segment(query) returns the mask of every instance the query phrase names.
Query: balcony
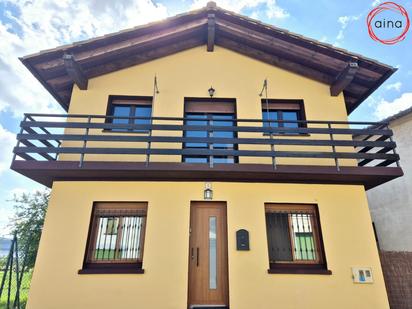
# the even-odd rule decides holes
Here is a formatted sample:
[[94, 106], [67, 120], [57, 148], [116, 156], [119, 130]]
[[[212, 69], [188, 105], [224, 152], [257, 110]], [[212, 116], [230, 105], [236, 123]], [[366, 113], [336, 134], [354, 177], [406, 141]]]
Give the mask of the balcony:
[[255, 119], [232, 119], [229, 125], [227, 120], [166, 117], [136, 118], [95, 115], [70, 115], [26, 114], [18, 135], [11, 168], [16, 171], [44, 185], [51, 187], [53, 181], [108, 181], [113, 180], [134, 181], [212, 181], [344, 184], [360, 184], [369, 189], [403, 175], [392, 134], [386, 123], [323, 121], [266, 121]]

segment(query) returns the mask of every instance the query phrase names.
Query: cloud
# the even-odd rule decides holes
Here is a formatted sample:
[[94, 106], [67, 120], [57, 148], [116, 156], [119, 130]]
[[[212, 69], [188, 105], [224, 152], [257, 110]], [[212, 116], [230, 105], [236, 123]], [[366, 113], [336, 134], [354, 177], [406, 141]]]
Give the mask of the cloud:
[[8, 169], [11, 162], [12, 156], [13, 155], [12, 150], [16, 142], [15, 134], [3, 128], [0, 123], [0, 146], [1, 144], [0, 153], [0, 175], [6, 170]]
[[341, 16], [338, 18], [338, 22], [341, 24], [341, 28], [344, 29], [346, 28], [348, 23], [350, 19], [350, 16]]
[[341, 25], [341, 29], [346, 29], [349, 23], [355, 21], [360, 20], [358, 19], [362, 16], [361, 15], [357, 15], [355, 16], [340, 16], [338, 19], [338, 21]]
[[164, 6], [149, 0], [85, 0], [81, 1], [71, 0], [56, 1], [52, 0], [38, 0], [34, 1], [20, 0], [4, 0], [3, 4], [5, 8], [0, 14], [0, 112], [9, 111], [19, 118], [23, 112], [62, 112], [54, 100], [40, 84], [19, 61], [18, 57], [65, 44], [117, 31], [126, 28], [167, 17], [167, 11]]
[[383, 1], [381, 0], [374, 0], [371, 5], [374, 7], [378, 5]]
[[402, 82], [395, 82], [397, 83], [388, 84], [385, 88], [388, 90], [393, 90], [400, 91], [401, 85], [402, 87]]
[[387, 101], [383, 99], [382, 99], [376, 104], [375, 113], [374, 111], [375, 116], [379, 119], [383, 119], [387, 117], [391, 116], [395, 114], [412, 106], [412, 92], [406, 92], [401, 95], [401, 96], [397, 98], [392, 101]]
[[[9, 200], [12, 200], [15, 196], [19, 196], [25, 193], [30, 193], [30, 189], [29, 191], [27, 188], [15, 187], [17, 188], [13, 188], [10, 192]], [[33, 191], [34, 193], [34, 190]]]
[[325, 43], [327, 42], [328, 38], [327, 36], [322, 36], [319, 41]]
[[14, 215], [14, 211], [13, 208], [0, 207], [0, 236], [4, 237], [5, 236], [10, 236], [10, 234], [11, 230], [9, 225], [11, 217]]
[[344, 32], [343, 29], [341, 29], [336, 37], [336, 40], [339, 41], [343, 40], [344, 36]]
[[[264, 6], [264, 11], [268, 18], [282, 19], [286, 18], [290, 16], [288, 12], [284, 9], [279, 6], [276, 2], [276, 0], [238, 0], [240, 1], [232, 0], [219, 0], [215, 2], [218, 6], [238, 13], [245, 9], [255, 9], [261, 7], [259, 6]], [[209, 0], [195, 0], [190, 8], [197, 9], [205, 6]]]
[[359, 15], [345, 16], [341, 16], [338, 18], [338, 22], [340, 25], [340, 29], [337, 36], [336, 37], [337, 43], [336, 41], [335, 45], [339, 45], [340, 41], [342, 41], [344, 38], [344, 32], [350, 23], [355, 22], [360, 19], [361, 15], [360, 13]]
[[259, 19], [259, 12], [257, 11], [253, 11], [250, 15], [251, 18], [254, 19]]
[[288, 12], [284, 9], [280, 7], [277, 5], [275, 0], [270, 0], [265, 2], [267, 7], [266, 13], [267, 17], [271, 19], [274, 18], [278, 19], [282, 19], [286, 18], [290, 16]]

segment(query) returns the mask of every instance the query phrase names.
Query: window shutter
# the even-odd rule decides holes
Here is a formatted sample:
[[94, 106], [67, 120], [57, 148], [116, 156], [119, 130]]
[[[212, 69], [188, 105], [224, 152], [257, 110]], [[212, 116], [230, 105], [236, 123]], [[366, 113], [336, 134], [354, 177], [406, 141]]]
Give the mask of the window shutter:
[[266, 217], [268, 236], [268, 241], [269, 253], [270, 261], [293, 261], [292, 251], [290, 237], [288, 213], [266, 213]]

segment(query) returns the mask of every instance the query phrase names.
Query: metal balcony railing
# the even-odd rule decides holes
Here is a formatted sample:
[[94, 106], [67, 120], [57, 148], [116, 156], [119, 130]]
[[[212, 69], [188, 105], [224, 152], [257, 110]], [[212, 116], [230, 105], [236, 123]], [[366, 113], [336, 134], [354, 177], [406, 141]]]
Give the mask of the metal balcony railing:
[[[352, 159], [358, 166], [383, 167], [395, 164], [399, 167], [399, 157], [395, 150], [396, 145], [392, 138], [392, 132], [385, 123], [364, 122], [320, 121], [267, 121], [255, 119], [231, 119], [229, 126], [227, 120], [169, 117], [136, 118], [95, 115], [73, 115], [27, 114], [20, 125], [21, 130], [17, 137], [17, 145], [14, 149], [14, 161], [56, 161], [64, 160], [64, 155], [77, 155], [79, 167], [83, 166], [90, 155], [102, 162], [107, 155], [144, 155], [142, 161], [149, 165], [159, 156], [204, 157], [211, 168], [224, 158], [234, 158], [230, 163], [240, 164], [262, 158], [270, 158], [272, 167], [276, 170], [280, 158], [313, 159], [312, 165], [316, 165], [316, 160], [329, 159], [339, 172], [342, 160]], [[199, 124], [193, 125], [197, 119]]]

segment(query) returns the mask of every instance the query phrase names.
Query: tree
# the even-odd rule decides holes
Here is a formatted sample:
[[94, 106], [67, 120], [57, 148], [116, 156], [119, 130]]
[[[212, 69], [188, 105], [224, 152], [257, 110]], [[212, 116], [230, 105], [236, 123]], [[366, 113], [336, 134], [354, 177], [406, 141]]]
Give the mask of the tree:
[[50, 194], [48, 190], [38, 191], [32, 193], [23, 193], [20, 195], [15, 195], [13, 199], [15, 212], [10, 224], [12, 232], [17, 235], [19, 251], [25, 253], [26, 264], [28, 268], [34, 267], [36, 257], [47, 208]]

